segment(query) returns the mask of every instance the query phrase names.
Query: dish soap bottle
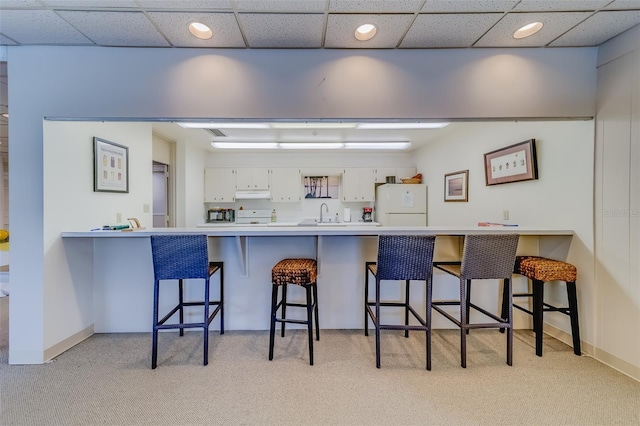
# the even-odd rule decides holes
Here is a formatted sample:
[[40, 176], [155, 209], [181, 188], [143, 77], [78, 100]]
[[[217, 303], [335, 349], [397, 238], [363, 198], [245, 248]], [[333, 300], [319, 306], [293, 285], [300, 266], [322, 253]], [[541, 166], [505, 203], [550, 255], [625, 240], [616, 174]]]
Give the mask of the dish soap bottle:
[[274, 221], [275, 223], [277, 218], [276, 215], [276, 211], [274, 208], [271, 213], [271, 217], [270, 219], [273, 224]]

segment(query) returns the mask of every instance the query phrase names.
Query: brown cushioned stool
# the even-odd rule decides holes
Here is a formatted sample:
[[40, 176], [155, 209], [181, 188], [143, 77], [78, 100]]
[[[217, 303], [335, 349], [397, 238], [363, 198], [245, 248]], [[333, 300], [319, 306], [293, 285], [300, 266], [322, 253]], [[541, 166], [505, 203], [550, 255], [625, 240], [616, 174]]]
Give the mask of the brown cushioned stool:
[[[536, 337], [536, 354], [542, 357], [543, 313], [551, 311], [560, 312], [570, 317], [574, 351], [575, 355], [581, 355], [576, 287], [577, 268], [569, 263], [536, 256], [517, 256], [514, 268], [514, 273], [523, 275], [532, 281], [532, 293], [525, 293], [513, 294], [513, 298], [520, 297], [533, 297], [533, 312], [513, 302], [513, 307], [533, 316], [533, 326]], [[544, 282], [565, 281], [567, 291], [568, 307], [556, 307], [544, 302]], [[509, 298], [503, 295], [503, 302], [502, 309], [504, 313], [508, 307]]]
[[[277, 263], [272, 270], [272, 296], [270, 329], [269, 360], [273, 360], [273, 353], [276, 322], [281, 322], [281, 337], [285, 336], [285, 323], [306, 324], [308, 329], [309, 345], [309, 355], [310, 365], [313, 365], [313, 313], [315, 317], [316, 340], [319, 340], [317, 293], [316, 279], [317, 275], [317, 265], [314, 259], [285, 259]], [[287, 287], [290, 283], [305, 288], [306, 294], [306, 304], [300, 303], [287, 303]], [[305, 307], [307, 311], [307, 320], [286, 319], [286, 310], [288, 306]], [[282, 298], [278, 303], [278, 290], [282, 286]], [[276, 318], [277, 310], [282, 308], [280, 318]]]

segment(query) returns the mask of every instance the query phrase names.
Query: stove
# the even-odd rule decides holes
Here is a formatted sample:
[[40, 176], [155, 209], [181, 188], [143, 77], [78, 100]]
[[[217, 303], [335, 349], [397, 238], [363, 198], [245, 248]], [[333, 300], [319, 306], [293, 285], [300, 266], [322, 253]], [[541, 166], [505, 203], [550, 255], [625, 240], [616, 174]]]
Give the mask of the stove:
[[270, 222], [271, 218], [271, 210], [236, 210], [236, 224], [266, 224]]

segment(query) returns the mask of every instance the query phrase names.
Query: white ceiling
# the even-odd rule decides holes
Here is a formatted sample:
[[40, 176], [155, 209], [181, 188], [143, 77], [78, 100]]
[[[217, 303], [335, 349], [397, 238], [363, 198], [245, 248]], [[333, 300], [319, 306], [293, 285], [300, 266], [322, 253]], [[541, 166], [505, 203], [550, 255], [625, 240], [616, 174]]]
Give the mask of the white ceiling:
[[[0, 0], [0, 45], [80, 45], [141, 47], [262, 48], [432, 49], [437, 48], [565, 47], [596, 46], [640, 23], [640, 0], [272, 0]], [[518, 27], [533, 21], [541, 21], [545, 25], [540, 32], [529, 38], [517, 40], [511, 36]], [[209, 40], [199, 40], [189, 34], [187, 24], [194, 21], [202, 22], [212, 27], [213, 37]], [[376, 36], [367, 42], [357, 41], [353, 35], [356, 27], [364, 23], [375, 23], [378, 29]], [[0, 113], [7, 111], [6, 68], [0, 65]], [[7, 119], [0, 117], [0, 150], [7, 147]]]
[[[640, 0], [272, 0], [0, 0], [0, 45], [81, 45], [149, 47], [266, 48], [434, 48], [595, 46], [640, 23]], [[518, 27], [533, 21], [541, 21], [545, 25], [537, 35], [517, 41], [511, 36]], [[213, 29], [213, 38], [201, 41], [190, 35], [186, 26], [193, 21], [203, 22]], [[377, 36], [368, 41], [357, 41], [353, 35], [356, 27], [364, 23], [374, 23], [378, 28]]]

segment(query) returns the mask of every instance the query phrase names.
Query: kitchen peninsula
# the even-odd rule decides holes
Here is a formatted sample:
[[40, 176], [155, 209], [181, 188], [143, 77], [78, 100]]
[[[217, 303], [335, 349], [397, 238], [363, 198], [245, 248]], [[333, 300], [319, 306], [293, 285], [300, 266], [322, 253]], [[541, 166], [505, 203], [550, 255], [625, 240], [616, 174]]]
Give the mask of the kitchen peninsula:
[[[363, 327], [361, 309], [364, 262], [376, 259], [378, 234], [437, 235], [436, 260], [451, 260], [460, 258], [461, 236], [473, 233], [517, 233], [521, 235], [519, 251], [562, 258], [568, 252], [573, 234], [572, 230], [531, 227], [448, 227], [440, 226], [418, 227], [386, 227], [359, 225], [308, 226], [222, 226], [203, 228], [162, 228], [128, 232], [109, 231], [85, 232], [65, 232], [61, 235], [69, 263], [70, 274], [79, 293], [89, 295], [78, 302], [88, 304], [82, 310], [86, 315], [82, 333], [89, 335], [95, 332], [146, 332], [150, 330], [153, 274], [149, 236], [153, 234], [175, 234], [198, 233], [209, 235], [209, 252], [211, 260], [225, 261], [225, 325], [230, 330], [268, 330], [270, 284], [270, 271], [274, 264], [285, 257], [310, 257], [318, 259], [320, 267], [318, 285], [320, 304], [320, 324], [322, 328], [347, 329]], [[486, 294], [479, 295], [497, 306], [499, 293], [497, 284], [486, 287]], [[398, 297], [400, 286], [391, 285], [383, 290], [383, 297]], [[417, 285], [415, 300], [423, 300], [424, 296], [417, 293], [424, 290]], [[434, 318], [434, 328], [447, 327], [446, 323], [438, 323]], [[447, 280], [444, 276], [436, 273], [433, 280]], [[199, 289], [187, 289], [196, 295]], [[457, 286], [453, 285], [451, 289], [454, 296]]]

